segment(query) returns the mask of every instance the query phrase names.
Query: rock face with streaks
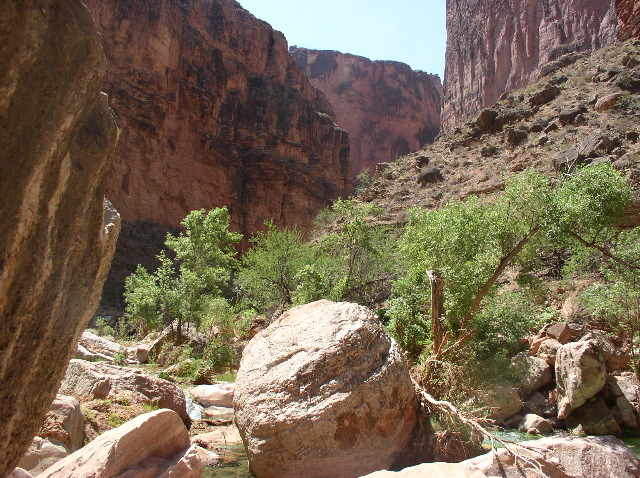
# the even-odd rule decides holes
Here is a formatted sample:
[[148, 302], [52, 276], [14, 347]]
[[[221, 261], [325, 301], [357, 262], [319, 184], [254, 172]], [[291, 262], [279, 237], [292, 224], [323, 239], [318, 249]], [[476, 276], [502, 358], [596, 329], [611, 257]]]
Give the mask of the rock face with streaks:
[[291, 47], [291, 53], [310, 80], [312, 84], [324, 92], [335, 110], [337, 123], [350, 133], [352, 172], [354, 177], [367, 167], [373, 174], [377, 164], [392, 161], [399, 157], [418, 150], [427, 143], [431, 143], [439, 132], [442, 85], [439, 77], [420, 71], [414, 71], [407, 64], [391, 61], [372, 61], [363, 57], [331, 51], [322, 51]]
[[405, 360], [398, 346], [388, 335], [376, 315], [360, 305], [322, 300], [291, 309], [254, 337], [244, 350], [233, 400], [236, 422], [246, 448], [252, 473], [258, 478], [315, 477], [355, 477], [391, 466], [399, 452], [407, 445], [416, 421], [418, 402]]
[[616, 0], [617, 11], [620, 28], [620, 39], [625, 40], [633, 37], [640, 38], [640, 1], [636, 0]]
[[[481, 109], [494, 103], [506, 91], [526, 86], [537, 80], [543, 67], [569, 53], [592, 50], [611, 43], [618, 39], [619, 26], [616, 4], [626, 3], [621, 0], [553, 0], [448, 0], [447, 5], [447, 27], [448, 31], [442, 123], [443, 130], [447, 131], [477, 116]], [[634, 6], [627, 6], [623, 11], [633, 11]]]
[[119, 231], [119, 215], [104, 198], [107, 175], [118, 134], [115, 119], [100, 89], [106, 65], [96, 28], [87, 10], [79, 0], [35, 0], [27, 2], [0, 2], [0, 42], [2, 53], [0, 68], [0, 223], [4, 226], [0, 238], [0, 409], [0, 476], [6, 476], [29, 446], [53, 400], [69, 359], [75, 354], [79, 336], [96, 309]]
[[124, 128], [108, 185], [109, 194], [125, 221], [148, 220], [174, 227], [192, 210], [227, 205], [231, 214], [233, 228], [245, 234], [262, 229], [265, 219], [272, 218], [277, 225], [298, 225], [302, 231], [310, 229], [315, 214], [336, 198], [351, 193], [348, 133], [335, 125], [331, 107], [321, 93], [311, 85], [291, 56], [284, 36], [253, 16], [233, 0], [160, 0], [155, 2], [108, 0], [84, 0], [98, 23], [109, 65], [105, 88]]

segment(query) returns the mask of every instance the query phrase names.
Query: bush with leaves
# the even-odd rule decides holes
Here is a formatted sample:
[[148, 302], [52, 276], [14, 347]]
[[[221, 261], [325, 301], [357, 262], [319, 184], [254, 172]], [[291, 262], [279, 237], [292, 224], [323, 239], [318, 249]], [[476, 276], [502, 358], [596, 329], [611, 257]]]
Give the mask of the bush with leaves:
[[305, 241], [301, 233], [296, 229], [278, 229], [271, 220], [266, 223], [267, 230], [256, 234], [251, 240], [253, 247], [245, 253], [242, 259], [242, 266], [237, 275], [237, 282], [244, 298], [258, 310], [269, 313], [286, 308], [293, 304], [294, 295], [302, 280], [301, 271], [314, 263], [314, 252], [310, 244]]

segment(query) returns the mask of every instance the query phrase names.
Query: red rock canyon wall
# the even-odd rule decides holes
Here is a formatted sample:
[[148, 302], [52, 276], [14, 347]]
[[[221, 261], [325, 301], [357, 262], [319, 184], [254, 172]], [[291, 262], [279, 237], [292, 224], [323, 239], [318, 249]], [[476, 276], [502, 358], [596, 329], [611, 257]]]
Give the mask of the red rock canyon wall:
[[326, 99], [308, 81], [290, 55], [284, 36], [253, 16], [232, 0], [84, 0], [97, 21], [109, 64], [105, 88], [123, 127], [114, 167], [109, 179], [108, 193], [126, 221], [149, 220], [175, 227], [191, 210], [225, 205], [229, 207], [233, 228], [247, 234], [262, 228], [265, 220], [272, 217], [278, 225], [297, 225], [303, 230], [310, 229], [315, 214], [332, 200], [351, 191], [348, 134], [334, 125], [333, 113]]
[[447, 44], [442, 122], [443, 130], [447, 131], [475, 117], [482, 108], [492, 104], [506, 91], [524, 86], [537, 80], [541, 67], [569, 52], [595, 49], [614, 42], [618, 37], [619, 27], [615, 0], [447, 0]]
[[322, 51], [292, 48], [291, 53], [313, 84], [326, 94], [335, 111], [338, 124], [350, 133], [352, 172], [354, 177], [366, 167], [373, 172], [378, 163], [393, 161], [398, 157], [420, 149], [424, 144], [432, 142], [440, 128], [440, 111], [442, 87], [439, 76], [412, 70], [407, 64], [390, 61], [372, 61], [363, 57], [331, 51]]

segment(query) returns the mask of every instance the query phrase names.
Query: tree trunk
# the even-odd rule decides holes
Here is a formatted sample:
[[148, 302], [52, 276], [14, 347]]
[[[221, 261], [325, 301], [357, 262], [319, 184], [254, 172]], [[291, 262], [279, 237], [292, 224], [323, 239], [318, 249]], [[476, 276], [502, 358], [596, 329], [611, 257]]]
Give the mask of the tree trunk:
[[443, 297], [444, 287], [444, 279], [434, 271], [427, 271], [428, 276], [431, 288], [431, 319], [433, 339], [433, 353], [437, 354], [443, 345], [444, 331], [444, 326], [442, 322], [442, 317], [444, 314], [444, 301]]

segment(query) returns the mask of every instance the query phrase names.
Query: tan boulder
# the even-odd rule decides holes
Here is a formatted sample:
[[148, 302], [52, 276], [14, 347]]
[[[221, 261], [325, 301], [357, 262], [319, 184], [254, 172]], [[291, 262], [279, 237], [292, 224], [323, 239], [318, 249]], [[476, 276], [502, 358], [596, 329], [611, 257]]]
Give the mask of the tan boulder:
[[466, 465], [458, 463], [425, 463], [415, 466], [409, 467], [397, 472], [387, 471], [378, 471], [364, 476], [364, 478], [457, 478], [486, 478], [486, 475], [482, 471]]
[[360, 305], [322, 300], [292, 309], [254, 337], [244, 351], [238, 375], [234, 398], [235, 420], [246, 447], [252, 472], [258, 478], [281, 477], [354, 477], [390, 467], [398, 453], [407, 445], [416, 420], [418, 402], [405, 359], [396, 343], [389, 337], [376, 315]]
[[186, 401], [184, 393], [179, 387], [168, 381], [149, 374], [141, 370], [127, 368], [105, 363], [95, 363], [74, 359], [70, 363], [65, 376], [60, 386], [60, 392], [75, 397], [81, 401], [96, 399], [105, 399], [120, 391], [129, 391], [138, 395], [142, 401], [147, 401], [162, 408], [167, 408], [176, 412], [186, 424], [190, 422], [186, 408]]
[[67, 456], [71, 453], [67, 447], [61, 442], [55, 439], [36, 436], [33, 440], [26, 453], [21, 458], [18, 463], [19, 467], [30, 473], [37, 475]]
[[546, 330], [547, 336], [558, 341], [563, 345], [571, 341], [572, 337], [572, 332], [568, 324], [564, 322], [554, 324]]
[[167, 477], [194, 478], [199, 477], [201, 472], [201, 462], [195, 446], [191, 446], [188, 432], [179, 416], [171, 410], [163, 409], [141, 415], [117, 428], [104, 433], [84, 447], [60, 461], [40, 474], [39, 478], [67, 478], [71, 477], [96, 478], [108, 478], [117, 476], [121, 478], [149, 478], [163, 476]]
[[574, 410], [582, 405], [590, 398], [594, 396], [604, 387], [606, 380], [606, 373], [602, 348], [597, 340], [588, 340], [564, 345], [558, 349], [555, 364], [558, 401], [558, 418], [564, 419]]
[[523, 403], [516, 389], [508, 387], [496, 387], [495, 389], [488, 392], [488, 400], [483, 405], [490, 407], [492, 409], [491, 418], [500, 420], [504, 420], [516, 414], [521, 410]]
[[462, 462], [461, 465], [474, 466], [491, 477], [527, 478], [637, 478], [640, 474], [640, 462], [631, 449], [618, 439], [610, 436], [584, 438], [574, 437], [549, 437], [538, 440], [522, 442], [516, 447], [510, 447], [526, 459], [516, 459], [504, 449], [498, 449], [496, 455], [490, 453]]
[[18, 467], [17, 467], [6, 477], [9, 478], [33, 478], [33, 476], [27, 471], [22, 468]]
[[607, 111], [615, 106], [619, 100], [623, 95], [620, 93], [613, 93], [604, 96], [598, 99], [595, 105], [595, 111], [602, 112]]
[[0, 321], [2, 329], [0, 336], [0, 476], [7, 476], [30, 445], [54, 397], [68, 361], [75, 353], [79, 337], [97, 308], [119, 231], [119, 216], [104, 199], [107, 176], [119, 131], [106, 97], [100, 94], [106, 64], [100, 38], [90, 14], [80, 0], [0, 1], [0, 163], [2, 172], [0, 176]]
[[526, 414], [523, 418], [518, 427], [519, 431], [531, 434], [536, 434], [540, 435], [553, 433], [554, 428], [550, 422], [542, 417], [535, 414]]
[[235, 383], [217, 383], [210, 385], [200, 385], [190, 389], [189, 392], [195, 401], [205, 407], [233, 407], [233, 397], [235, 389]]
[[551, 367], [544, 359], [533, 356], [523, 355], [525, 356], [519, 356], [515, 362], [516, 366], [521, 369], [522, 377], [517, 385], [518, 389], [526, 396], [553, 382], [553, 375]]
[[536, 356], [546, 361], [551, 367], [555, 366], [557, 351], [562, 345], [561, 343], [554, 339], [548, 338], [542, 342], [538, 348]]
[[242, 442], [242, 439], [236, 426], [232, 425], [221, 427], [216, 427], [213, 431], [196, 435], [192, 438], [194, 443], [210, 451], [220, 451], [222, 447], [227, 446], [230, 444]]
[[124, 347], [117, 343], [104, 337], [99, 336], [87, 330], [85, 330], [80, 337], [79, 344], [89, 351], [97, 355], [108, 358], [109, 360], [113, 360], [114, 356], [119, 353], [126, 351]]

